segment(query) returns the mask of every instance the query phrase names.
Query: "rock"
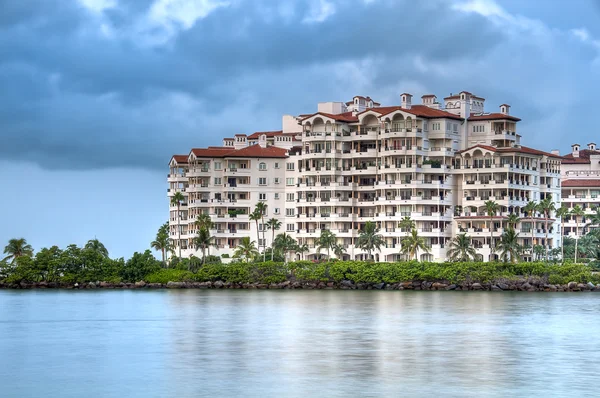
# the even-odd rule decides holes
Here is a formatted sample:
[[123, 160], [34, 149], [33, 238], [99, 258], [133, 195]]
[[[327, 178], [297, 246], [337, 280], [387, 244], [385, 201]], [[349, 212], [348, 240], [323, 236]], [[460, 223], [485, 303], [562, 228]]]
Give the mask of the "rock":
[[376, 289], [379, 290], [380, 290], [384, 288], [385, 287], [385, 283], [378, 283], [372, 286]]
[[89, 282], [87, 286], [87, 287], [91, 289], [95, 289], [97, 287], [95, 283], [91, 282]]
[[531, 288], [533, 286], [527, 282], [526, 282], [521, 285], [520, 290], [527, 290]]
[[411, 282], [404, 282], [401, 284], [404, 289], [413, 289], [413, 283]]
[[456, 284], [452, 284], [448, 286], [444, 289], [449, 291], [452, 290], [456, 290], [457, 286]]
[[508, 285], [504, 283], [497, 283], [496, 285], [499, 289], [504, 290], [508, 290], [510, 289], [509, 285]]
[[590, 290], [595, 290], [596, 288], [596, 287], [592, 282], [588, 282], [587, 285]]
[[433, 282], [432, 288], [434, 288], [436, 290], [443, 290], [447, 288], [449, 286], [445, 283], [441, 283], [438, 282], [434, 283]]
[[135, 283], [135, 287], [140, 288], [146, 287], [146, 282], [142, 280], [143, 281], [139, 281]]
[[421, 287], [423, 290], [427, 290], [431, 288], [433, 284], [432, 282], [424, 282], [421, 285]]
[[577, 282], [569, 282], [567, 286], [568, 289], [576, 289], [577, 287]]
[[500, 288], [496, 285], [492, 285], [491, 290], [494, 291], [502, 291], [504, 290]]
[[556, 292], [558, 290], [556, 286], [552, 285], [547, 285], [543, 287], [545, 291]]
[[349, 280], [344, 280], [340, 282], [340, 286], [342, 287], [349, 288], [353, 288], [354, 286], [353, 282]]
[[222, 281], [216, 281], [212, 284], [214, 288], [219, 289], [223, 288], [224, 284]]
[[327, 287], [332, 288], [334, 287], [334, 282], [327, 282]]
[[580, 283], [576, 285], [579, 290], [588, 290], [589, 288], [586, 284]]
[[483, 286], [479, 283], [474, 283], [471, 285], [471, 289], [474, 290], [482, 290], [483, 288]]
[[184, 282], [179, 282], [169, 281], [166, 286], [168, 288], [182, 288], [184, 284], [182, 283]]

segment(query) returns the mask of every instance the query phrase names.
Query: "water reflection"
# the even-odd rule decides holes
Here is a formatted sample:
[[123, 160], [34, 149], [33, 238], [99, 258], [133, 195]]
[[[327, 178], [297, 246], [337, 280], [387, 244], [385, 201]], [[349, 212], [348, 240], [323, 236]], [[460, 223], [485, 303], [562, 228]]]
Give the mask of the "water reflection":
[[441, 395], [447, 396], [565, 395], [575, 388], [579, 394], [594, 394], [600, 362], [595, 353], [600, 345], [595, 335], [600, 325], [599, 310], [600, 294], [547, 294], [466, 292], [306, 291], [255, 291], [167, 290], [163, 291], [121, 291], [65, 292], [56, 291], [0, 292], [0, 382], [5, 396], [177, 396], [406, 396]]

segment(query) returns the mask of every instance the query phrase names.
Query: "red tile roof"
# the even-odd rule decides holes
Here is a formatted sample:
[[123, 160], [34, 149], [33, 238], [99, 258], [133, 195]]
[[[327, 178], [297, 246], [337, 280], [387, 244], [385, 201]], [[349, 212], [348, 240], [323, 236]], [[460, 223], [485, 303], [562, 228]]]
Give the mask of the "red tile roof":
[[194, 148], [190, 151], [197, 157], [207, 158], [220, 157], [225, 157], [223, 156], [234, 149], [227, 147], [209, 147], [207, 148]]
[[287, 150], [279, 147], [271, 146], [264, 148], [257, 144], [255, 145], [249, 146], [241, 149], [235, 150], [225, 155], [225, 157], [246, 157], [269, 158], [286, 158], [288, 155]]
[[335, 120], [337, 121], [350, 122], [357, 122], [358, 118], [357, 117], [352, 115], [352, 112], [347, 112], [339, 114], [331, 114], [322, 112], [318, 112], [313, 114], [305, 116], [302, 120], [305, 120], [312, 117], [317, 115], [321, 115]]
[[600, 151], [597, 150], [593, 151], [585, 149], [579, 151], [579, 157], [573, 157], [573, 153], [563, 156], [562, 164], [590, 164], [590, 155], [600, 155]]
[[426, 118], [449, 118], [457, 120], [462, 120], [462, 118], [458, 115], [445, 111], [428, 107], [424, 105], [414, 105], [409, 109], [403, 108], [399, 106], [381, 107], [369, 109], [379, 113], [383, 116], [398, 110], [415, 115], [416, 116]]
[[247, 137], [249, 139], [257, 139], [263, 134], [267, 136], [267, 138], [271, 138], [276, 136], [283, 135], [282, 129], [278, 131], [272, 131], [256, 132], [252, 134]]
[[521, 153], [552, 157], [557, 158], [562, 158], [561, 156], [531, 148], [522, 146], [516, 148], [514, 147], [496, 147], [479, 144], [457, 152], [455, 153], [459, 154], [471, 150], [475, 148], [480, 148], [495, 152], [506, 153]]
[[172, 160], [174, 159], [178, 164], [187, 164], [188, 162], [188, 155], [173, 155]]
[[469, 118], [468, 119], [469, 121], [492, 120], [504, 120], [520, 121], [521, 119], [514, 116], [504, 114], [500, 113], [491, 113], [487, 114], [471, 114]]
[[600, 179], [588, 179], [582, 180], [577, 179], [575, 180], [564, 180], [561, 182], [561, 186], [564, 187], [596, 187], [600, 188]]

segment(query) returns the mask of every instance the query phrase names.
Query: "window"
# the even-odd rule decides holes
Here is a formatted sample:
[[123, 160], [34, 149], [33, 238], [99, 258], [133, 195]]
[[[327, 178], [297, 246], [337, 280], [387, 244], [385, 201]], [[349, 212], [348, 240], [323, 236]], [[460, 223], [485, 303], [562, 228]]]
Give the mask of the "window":
[[295, 214], [295, 208], [286, 208], [286, 216], [294, 216]]
[[216, 177], [215, 179], [214, 177], [214, 185], [222, 185], [222, 179], [220, 177]]
[[221, 170], [222, 168], [222, 163], [220, 162], [214, 162], [214, 169], [217, 170]]
[[286, 224], [286, 231], [291, 232], [295, 230], [295, 224], [291, 223], [293, 224]]
[[280, 183], [280, 179], [278, 178], [274, 178], [274, 182], [275, 184], [279, 184]]
[[274, 214], [278, 215], [279, 213], [280, 215], [280, 208], [274, 208]]
[[279, 193], [275, 193], [274, 195], [274, 199], [277, 200], [279, 199]]
[[286, 170], [294, 170], [294, 163], [292, 162], [288, 163], [286, 165]]
[[259, 247], [263, 247], [267, 245], [265, 245], [265, 240], [261, 238], [259, 239], [258, 240], [258, 245]]
[[258, 181], [259, 185], [267, 185], [267, 179], [263, 177], [259, 178]]
[[291, 186], [295, 185], [294, 179], [293, 177], [291, 178], [286, 178], [286, 185]]
[[265, 193], [259, 193], [259, 200], [263, 201], [267, 199], [267, 194]]
[[260, 163], [259, 164], [259, 170], [266, 170], [267, 168], [266, 163], [262, 162]]
[[274, 165], [275, 170], [276, 169], [277, 169], [281, 168], [279, 167], [279, 163], [277, 161]]
[[264, 229], [264, 225], [263, 223], [259, 223], [258, 225], [258, 229], [259, 231], [263, 231]]
[[294, 202], [295, 198], [295, 193], [287, 193], [286, 196], [286, 201], [289, 202]]

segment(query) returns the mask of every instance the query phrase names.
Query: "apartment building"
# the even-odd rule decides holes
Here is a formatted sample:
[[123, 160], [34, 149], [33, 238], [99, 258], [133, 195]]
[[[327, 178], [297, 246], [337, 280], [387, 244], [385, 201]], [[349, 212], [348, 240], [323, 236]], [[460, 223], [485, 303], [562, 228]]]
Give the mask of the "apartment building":
[[[195, 232], [193, 221], [199, 212], [209, 213], [215, 223], [216, 254], [231, 253], [241, 236], [248, 236], [258, 242], [257, 228], [247, 218], [257, 200], [267, 201], [266, 219], [274, 217], [282, 221], [284, 231], [309, 248], [308, 259], [317, 255], [317, 240], [324, 228], [334, 233], [345, 250], [344, 258], [363, 259], [368, 255], [355, 245], [360, 231], [368, 220], [377, 222], [386, 245], [374, 255], [377, 261], [392, 261], [400, 259], [400, 241], [408, 233], [397, 226], [403, 217], [410, 216], [429, 248], [429, 253], [419, 253], [420, 260], [445, 260], [448, 241], [462, 231], [472, 238], [473, 244], [484, 259], [490, 258], [489, 237], [491, 232], [494, 245], [505, 229], [508, 214], [515, 213], [523, 217], [522, 208], [528, 200], [539, 200], [549, 196], [560, 202], [560, 156], [521, 146], [516, 126], [520, 119], [509, 114], [510, 105], [502, 104], [498, 113], [485, 113], [485, 99], [464, 91], [445, 98], [441, 104], [434, 95], [423, 95], [421, 104], [412, 104], [412, 94], [402, 93], [398, 106], [382, 106], [369, 97], [357, 96], [350, 101], [318, 103], [317, 113], [283, 117], [282, 130], [242, 135], [224, 139], [221, 147], [194, 149], [187, 155], [176, 155], [171, 159], [169, 179], [171, 195], [178, 190], [186, 194], [186, 205], [179, 218], [175, 207], [171, 207], [171, 233], [175, 244], [181, 232], [181, 244], [186, 254], [196, 253], [192, 243]], [[556, 220], [552, 219], [547, 243], [540, 215], [532, 215], [517, 225], [522, 245], [530, 243], [532, 228], [537, 243], [556, 248], [558, 240]], [[483, 215], [484, 201], [494, 199], [501, 207], [492, 224]]]
[[[587, 149], [581, 149], [580, 144], [573, 144], [571, 153], [567, 154], [563, 157], [561, 168], [562, 182], [562, 204], [571, 209], [578, 205], [582, 207], [587, 215], [595, 212], [595, 208], [600, 205], [600, 152], [594, 142], [587, 144]], [[577, 231], [580, 236], [588, 232], [588, 221], [585, 216], [576, 221], [574, 217], [568, 216], [563, 221], [564, 232], [566, 236], [576, 237]]]

